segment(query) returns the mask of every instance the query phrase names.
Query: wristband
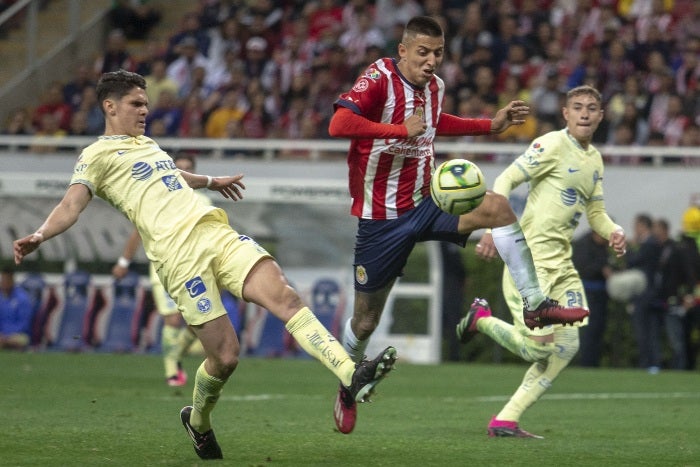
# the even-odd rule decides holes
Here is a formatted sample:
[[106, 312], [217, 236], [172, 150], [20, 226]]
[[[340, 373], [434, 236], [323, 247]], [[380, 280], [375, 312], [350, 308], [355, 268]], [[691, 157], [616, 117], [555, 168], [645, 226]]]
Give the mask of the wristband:
[[129, 267], [130, 263], [130, 261], [126, 258], [122, 256], [120, 256], [117, 261], [117, 265], [125, 269]]
[[211, 186], [213, 181], [213, 177], [207, 175], [207, 179], [206, 188], [210, 188]]

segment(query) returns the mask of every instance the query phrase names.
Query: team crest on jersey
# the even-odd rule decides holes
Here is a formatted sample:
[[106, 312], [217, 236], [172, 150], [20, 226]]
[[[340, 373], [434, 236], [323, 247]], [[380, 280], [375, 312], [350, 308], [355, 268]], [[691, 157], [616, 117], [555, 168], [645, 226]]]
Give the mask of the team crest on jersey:
[[140, 161], [134, 164], [132, 168], [132, 178], [139, 180], [146, 180], [150, 178], [153, 173], [153, 169], [148, 163]]
[[209, 312], [211, 310], [212, 306], [211, 302], [208, 298], [204, 297], [197, 301], [197, 308], [200, 313], [205, 314]]
[[191, 298], [193, 298], [206, 292], [207, 289], [203, 281], [200, 276], [191, 279], [184, 284]]
[[368, 89], [369, 85], [369, 84], [367, 80], [368, 79], [362, 78], [356, 82], [352, 89], [353, 91], [358, 92], [362, 92]]
[[417, 115], [421, 120], [421, 121], [425, 122], [425, 114], [424, 107], [422, 106], [417, 106], [415, 110], [415, 115]]
[[375, 68], [373, 67], [368, 69], [364, 72], [362, 76], [365, 78], [372, 79], [370, 80], [375, 80], [379, 79], [381, 75], [379, 71]]
[[355, 268], [355, 280], [356, 280], [358, 284], [364, 285], [367, 283], [368, 279], [367, 272], [363, 265], [357, 265]]
[[182, 189], [183, 188], [179, 181], [175, 175], [167, 175], [163, 177], [162, 176], [162, 180], [164, 184], [165, 184], [169, 191], [173, 191]]

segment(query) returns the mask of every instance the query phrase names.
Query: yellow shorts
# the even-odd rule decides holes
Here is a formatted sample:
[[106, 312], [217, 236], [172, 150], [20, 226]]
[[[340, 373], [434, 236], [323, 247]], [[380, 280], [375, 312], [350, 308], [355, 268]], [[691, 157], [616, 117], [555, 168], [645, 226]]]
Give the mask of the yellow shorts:
[[191, 325], [199, 325], [212, 320], [227, 313], [221, 299], [220, 286], [236, 296], [242, 297], [243, 284], [251, 269], [261, 260], [273, 257], [251, 238], [238, 233], [227, 224], [213, 216], [205, 216], [194, 228], [181, 248], [163, 263], [154, 264], [159, 278], [170, 296], [176, 303], [186, 322]]
[[149, 275], [153, 299], [158, 313], [163, 316], [169, 316], [180, 312], [175, 302], [166, 291], [160, 280], [152, 263], [150, 264], [149, 271]]
[[[587, 301], [582, 282], [578, 273], [571, 262], [556, 270], [537, 270], [540, 286], [545, 295], [559, 302], [562, 306], [573, 307], [588, 307]], [[554, 327], [548, 326], [531, 330], [525, 326], [523, 315], [523, 300], [507, 268], [504, 268], [502, 287], [505, 300], [511, 312], [516, 329], [523, 335], [532, 335], [545, 336], [553, 333]], [[588, 324], [587, 318], [582, 322], [577, 323], [573, 326], [583, 326]]]

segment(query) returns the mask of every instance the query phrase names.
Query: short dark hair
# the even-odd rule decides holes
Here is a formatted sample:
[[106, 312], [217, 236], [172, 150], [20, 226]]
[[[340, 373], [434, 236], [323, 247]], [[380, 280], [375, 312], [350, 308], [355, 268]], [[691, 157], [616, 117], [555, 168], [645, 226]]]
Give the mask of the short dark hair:
[[144, 78], [138, 74], [121, 69], [117, 71], [104, 73], [98, 81], [96, 89], [97, 97], [100, 107], [104, 111], [102, 104], [106, 99], [113, 98], [120, 99], [130, 92], [135, 86], [145, 90], [146, 88], [146, 82]]
[[429, 16], [416, 16], [409, 20], [405, 27], [404, 33], [404, 37], [408, 36], [412, 36], [414, 37], [419, 34], [425, 35], [431, 37], [439, 37], [444, 35], [443, 29], [437, 20]]

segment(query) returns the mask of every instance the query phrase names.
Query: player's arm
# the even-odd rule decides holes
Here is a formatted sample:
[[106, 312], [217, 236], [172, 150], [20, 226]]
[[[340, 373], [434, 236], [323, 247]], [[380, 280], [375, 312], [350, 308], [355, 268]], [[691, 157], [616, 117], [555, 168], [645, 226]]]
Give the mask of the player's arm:
[[14, 259], [16, 264], [20, 264], [24, 257], [37, 249], [42, 242], [60, 234], [69, 229], [78, 219], [80, 214], [91, 200], [92, 196], [87, 186], [80, 183], [71, 184], [63, 198], [55, 207], [38, 230], [32, 234], [14, 241]]
[[388, 138], [404, 138], [417, 136], [425, 132], [426, 125], [418, 115], [413, 115], [407, 119], [401, 124], [396, 124], [375, 122], [361, 115], [354, 112], [348, 108], [339, 106], [333, 115], [329, 124], [329, 135], [333, 137], [354, 139], [355, 138], [377, 139]]
[[604, 202], [601, 181], [599, 180], [593, 195], [588, 203], [586, 207], [586, 215], [590, 226], [596, 232], [604, 238], [608, 239], [610, 247], [614, 250], [617, 257], [620, 257], [626, 254], [626, 238], [624, 230], [622, 227], [614, 223], [607, 213]]
[[504, 132], [510, 126], [523, 124], [529, 112], [529, 107], [522, 101], [511, 101], [508, 105], [498, 110], [493, 119], [483, 118], [464, 118], [445, 113], [441, 114], [436, 130], [436, 135], [441, 136], [446, 136], [485, 135]]
[[138, 230], [134, 229], [126, 242], [122, 255], [118, 258], [117, 262], [112, 269], [112, 275], [118, 279], [122, 278], [127, 274], [129, 266], [135, 255], [137, 249], [141, 243], [141, 238], [138, 232]]
[[196, 189], [206, 188], [213, 191], [218, 191], [226, 198], [236, 201], [243, 198], [241, 190], [246, 188], [241, 180], [244, 176], [241, 174], [230, 176], [219, 176], [215, 177], [190, 173], [181, 170], [180, 173], [191, 188]]

